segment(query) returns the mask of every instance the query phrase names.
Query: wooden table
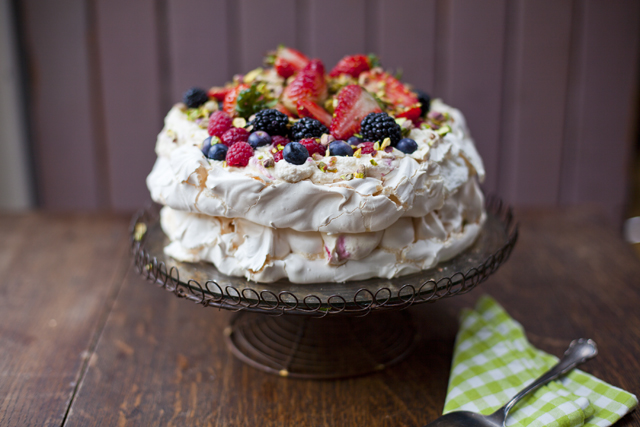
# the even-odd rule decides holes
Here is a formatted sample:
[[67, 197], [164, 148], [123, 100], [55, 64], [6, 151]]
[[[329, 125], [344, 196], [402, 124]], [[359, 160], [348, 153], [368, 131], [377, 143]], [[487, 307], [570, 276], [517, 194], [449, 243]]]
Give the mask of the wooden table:
[[[129, 217], [80, 214], [54, 214], [0, 215], [0, 426], [202, 426], [334, 426], [421, 426], [439, 415], [444, 402], [459, 308], [472, 305], [483, 292], [491, 293], [524, 326], [533, 345], [559, 356], [572, 338], [591, 337], [599, 344], [600, 356], [583, 367], [586, 371], [636, 394], [640, 393], [640, 262], [631, 249], [594, 211], [517, 211], [521, 234], [512, 257], [496, 275], [469, 294], [411, 309], [421, 328], [421, 337], [414, 352], [401, 363], [371, 376], [335, 381], [315, 381], [284, 379], [257, 371], [234, 358], [224, 344], [222, 331], [231, 313], [191, 304], [145, 282], [131, 266], [127, 232]], [[624, 417], [619, 426], [640, 426], [640, 410]]]

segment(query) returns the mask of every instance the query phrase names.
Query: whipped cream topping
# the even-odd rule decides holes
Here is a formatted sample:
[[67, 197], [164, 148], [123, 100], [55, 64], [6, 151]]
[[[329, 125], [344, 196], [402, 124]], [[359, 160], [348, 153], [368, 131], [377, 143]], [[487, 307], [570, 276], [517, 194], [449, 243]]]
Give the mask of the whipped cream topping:
[[166, 254], [182, 261], [193, 262], [204, 261], [213, 262], [222, 273], [262, 282], [272, 282], [282, 278], [298, 283], [357, 280], [373, 277], [389, 278], [417, 272], [429, 268], [458, 254], [474, 242], [485, 219], [482, 194], [475, 179], [470, 179], [445, 200], [441, 208], [421, 217], [402, 217], [384, 230], [358, 233], [331, 233], [312, 231], [301, 232], [288, 228], [274, 228], [254, 223], [242, 218], [235, 219], [196, 214], [164, 207], [161, 212], [161, 226], [172, 242], [165, 249]]
[[[484, 167], [471, 139], [462, 113], [434, 99], [431, 110], [449, 114], [451, 131], [443, 136], [430, 129], [412, 129], [409, 136], [417, 142], [419, 148], [409, 156], [394, 148], [391, 152], [377, 151], [374, 156], [348, 157], [329, 156], [318, 160], [310, 158], [302, 165], [292, 165], [283, 160], [270, 167], [265, 167], [265, 160], [272, 158], [271, 147], [260, 147], [246, 168], [226, 167], [223, 162], [210, 160], [202, 154], [201, 147], [208, 133], [196, 123], [188, 120], [184, 112], [175, 106], [168, 114], [156, 145], [157, 160], [147, 182], [153, 200], [179, 211], [198, 213], [220, 218], [241, 219], [266, 227], [304, 232], [343, 233], [365, 233], [383, 231], [403, 217], [422, 218], [444, 207], [446, 201], [476, 175], [481, 181], [484, 177]], [[355, 173], [362, 173], [365, 178], [352, 178]]]

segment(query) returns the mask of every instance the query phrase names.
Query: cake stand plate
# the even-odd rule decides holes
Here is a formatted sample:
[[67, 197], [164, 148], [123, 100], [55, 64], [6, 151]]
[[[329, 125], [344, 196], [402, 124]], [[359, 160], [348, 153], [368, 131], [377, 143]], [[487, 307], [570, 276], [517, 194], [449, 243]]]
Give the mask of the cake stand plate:
[[296, 284], [283, 280], [272, 283], [259, 283], [224, 275], [210, 263], [182, 263], [164, 255], [163, 249], [169, 242], [159, 225], [159, 205], [153, 205], [134, 216], [131, 226], [132, 251], [138, 271], [150, 281], [182, 298], [207, 306], [232, 310], [237, 312], [225, 330], [225, 337], [230, 350], [241, 360], [261, 370], [287, 377], [322, 379], [339, 378], [375, 372], [399, 361], [407, 355], [416, 339], [417, 331], [409, 313], [401, 310], [413, 305], [434, 302], [439, 299], [465, 293], [484, 281], [507, 260], [517, 240], [518, 230], [513, 220], [512, 210], [496, 198], [489, 198], [486, 204], [487, 218], [478, 238], [469, 249], [452, 259], [441, 263], [432, 269], [394, 279], [373, 279], [340, 283]]

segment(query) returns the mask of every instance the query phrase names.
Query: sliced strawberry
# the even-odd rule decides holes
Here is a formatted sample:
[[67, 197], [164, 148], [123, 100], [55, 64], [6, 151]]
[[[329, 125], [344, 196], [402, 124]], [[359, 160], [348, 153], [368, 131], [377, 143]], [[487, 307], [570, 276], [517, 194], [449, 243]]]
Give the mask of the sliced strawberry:
[[309, 99], [304, 98], [297, 101], [297, 110], [299, 117], [309, 117], [318, 120], [328, 128], [331, 126], [332, 116], [323, 108]]
[[282, 104], [290, 111], [294, 113], [297, 112], [297, 103], [299, 99], [305, 98], [318, 103], [322, 103], [327, 95], [327, 86], [324, 73], [324, 66], [320, 60], [314, 59], [309, 62], [295, 77], [293, 81], [284, 89], [281, 99]]
[[293, 114], [286, 108], [280, 103], [277, 103], [274, 108], [275, 109], [287, 115], [289, 117], [294, 118], [297, 117]]
[[359, 78], [359, 84], [364, 87], [370, 92], [375, 94], [380, 97], [383, 101], [387, 102], [397, 107], [412, 107], [419, 102], [418, 97], [393, 76], [379, 68], [374, 69], [362, 73]]
[[208, 94], [209, 98], [213, 98], [217, 100], [218, 101], [223, 101], [226, 96], [231, 89], [232, 91], [232, 86], [226, 86], [224, 87], [213, 87], [209, 89]]
[[337, 103], [330, 129], [330, 134], [339, 140], [345, 140], [352, 136], [360, 131], [360, 124], [363, 118], [370, 113], [382, 111], [372, 95], [358, 85], [347, 85], [337, 94]]
[[331, 77], [336, 77], [342, 74], [347, 74], [355, 78], [357, 78], [363, 72], [370, 70], [370, 64], [369, 59], [367, 56], [359, 54], [359, 55], [346, 56], [340, 60], [336, 66], [332, 70], [329, 75]]
[[245, 84], [240, 84], [230, 89], [226, 95], [223, 102], [223, 109], [229, 116], [233, 117], [237, 116], [235, 108], [236, 106], [236, 102], [238, 95], [241, 91], [250, 87], [249, 85]]
[[403, 111], [399, 111], [395, 116], [397, 118], [406, 118], [410, 120], [415, 123], [421, 116], [421, 108], [419, 103], [409, 107], [403, 107]]
[[295, 49], [284, 47], [280, 47], [275, 54], [274, 67], [279, 75], [285, 78], [289, 77], [301, 70], [308, 64], [309, 60], [305, 55]]

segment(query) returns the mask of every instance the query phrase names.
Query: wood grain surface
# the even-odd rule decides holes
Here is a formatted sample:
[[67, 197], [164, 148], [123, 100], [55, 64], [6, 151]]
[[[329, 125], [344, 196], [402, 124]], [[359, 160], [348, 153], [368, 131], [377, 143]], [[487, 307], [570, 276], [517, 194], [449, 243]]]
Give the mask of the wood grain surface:
[[[591, 337], [599, 344], [600, 355], [583, 368], [588, 372], [636, 394], [640, 393], [640, 261], [609, 225], [591, 210], [517, 212], [521, 237], [510, 259], [495, 275], [470, 294], [410, 309], [420, 328], [420, 337], [414, 352], [401, 363], [371, 376], [335, 381], [315, 381], [284, 379], [257, 371], [234, 358], [223, 342], [223, 330], [232, 314], [181, 300], [139, 278], [131, 266], [122, 278], [123, 251], [126, 247], [125, 219], [89, 216], [55, 217], [50, 216], [0, 217], [0, 236], [5, 244], [0, 250], [0, 425], [131, 426], [295, 426], [422, 426], [440, 414], [445, 397], [459, 309], [471, 306], [483, 292], [492, 295], [524, 326], [533, 345], [559, 356], [572, 338]], [[623, 419], [618, 426], [640, 426], [640, 415], [637, 410]], [[65, 251], [52, 243], [64, 240]], [[56, 328], [48, 323], [56, 318]]]

